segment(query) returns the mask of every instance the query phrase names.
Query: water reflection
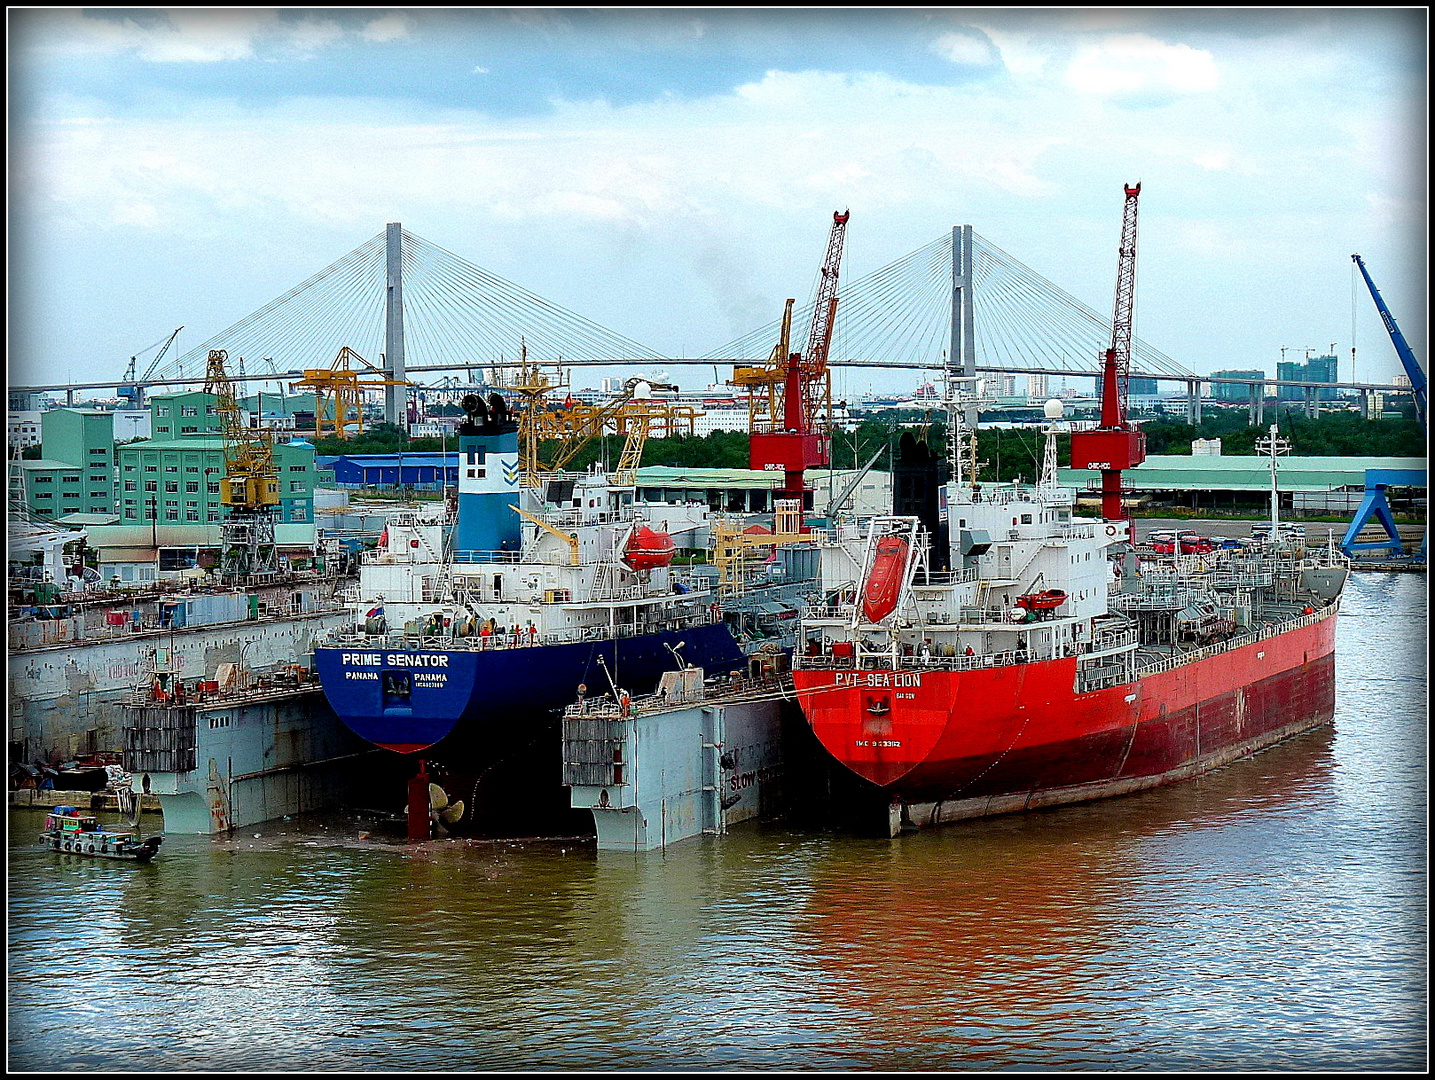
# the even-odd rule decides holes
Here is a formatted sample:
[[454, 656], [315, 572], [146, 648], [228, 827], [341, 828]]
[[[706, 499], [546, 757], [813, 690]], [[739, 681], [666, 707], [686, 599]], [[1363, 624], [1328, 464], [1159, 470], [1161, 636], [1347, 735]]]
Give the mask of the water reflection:
[[783, 826], [752, 829], [646, 854], [597, 856], [590, 845], [440, 841], [416, 849], [359, 841], [357, 821], [318, 819], [240, 834], [227, 842], [172, 836], [152, 867], [103, 865], [39, 851], [28, 825], [12, 828], [10, 856], [10, 1065], [35, 1070], [597, 1069], [622, 1068], [1420, 1069], [1424, 1059], [1424, 745], [1423, 597], [1353, 585], [1342, 625], [1337, 722], [1189, 783], [1099, 803], [953, 825], [888, 842]]

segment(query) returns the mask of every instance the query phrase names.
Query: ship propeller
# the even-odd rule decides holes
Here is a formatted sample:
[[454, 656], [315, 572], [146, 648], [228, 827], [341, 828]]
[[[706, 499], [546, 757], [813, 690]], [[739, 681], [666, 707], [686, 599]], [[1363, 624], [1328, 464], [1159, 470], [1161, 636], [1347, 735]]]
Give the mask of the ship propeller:
[[436, 834], [440, 836], [447, 835], [448, 831], [444, 826], [454, 824], [462, 818], [466, 806], [463, 800], [450, 801], [448, 795], [440, 785], [430, 782], [428, 786], [429, 796], [429, 813]]

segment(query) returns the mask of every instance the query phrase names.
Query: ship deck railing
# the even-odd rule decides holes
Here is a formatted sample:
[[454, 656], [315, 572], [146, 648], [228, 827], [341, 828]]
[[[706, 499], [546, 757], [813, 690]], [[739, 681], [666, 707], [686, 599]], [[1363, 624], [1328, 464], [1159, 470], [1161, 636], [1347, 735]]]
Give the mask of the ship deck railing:
[[451, 553], [451, 561], [456, 564], [515, 564], [521, 561], [522, 553], [517, 551], [457, 550]]
[[1157, 661], [1137, 666], [1135, 674], [1140, 676], [1173, 669], [1194, 661], [1215, 656], [1233, 649], [1256, 643], [1317, 622], [1332, 614], [1334, 604], [1309, 613], [1293, 616], [1265, 626], [1257, 630], [1192, 650], [1179, 653]]
[[705, 682], [701, 690], [664, 696], [662, 692], [632, 697], [626, 709], [610, 696], [584, 698], [567, 706], [564, 711], [565, 720], [572, 718], [618, 722], [627, 721], [641, 715], [666, 712], [712, 704], [771, 699], [778, 696], [791, 700], [794, 693], [790, 677], [785, 673], [773, 673], [754, 678], [743, 674], [732, 679], [719, 678]]
[[682, 630], [709, 624], [713, 621], [707, 611], [665, 620], [661, 626], [637, 626], [625, 624], [563, 628], [530, 634], [524, 628], [517, 634], [507, 631], [484, 635], [477, 633], [465, 636], [446, 634], [410, 634], [400, 631], [372, 635], [356, 630], [339, 631], [325, 637], [323, 644], [331, 648], [356, 647], [419, 651], [459, 650], [468, 651], [492, 651], [613, 640], [663, 631]]

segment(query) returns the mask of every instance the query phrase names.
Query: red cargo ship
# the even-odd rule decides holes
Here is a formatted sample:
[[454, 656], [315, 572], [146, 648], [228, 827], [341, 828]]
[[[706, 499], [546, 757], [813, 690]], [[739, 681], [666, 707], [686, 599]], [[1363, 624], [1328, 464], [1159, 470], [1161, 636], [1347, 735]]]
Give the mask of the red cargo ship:
[[[1349, 565], [1332, 545], [1316, 551], [1292, 540], [1135, 562], [1125, 522], [1072, 519], [1073, 493], [1048, 476], [1037, 487], [951, 487], [946, 501], [953, 571], [929, 573], [925, 537], [916, 518], [878, 518], [864, 536], [828, 541], [848, 553], [823, 557], [826, 603], [807, 609], [793, 676], [802, 707], [817, 737], [838, 761], [891, 797], [890, 830], [1118, 795], [1192, 777], [1330, 720], [1334, 709], [1334, 645], [1337, 610]], [[881, 556], [886, 538], [905, 534], [912, 555], [895, 584]], [[874, 583], [893, 590], [884, 614], [864, 602]]]

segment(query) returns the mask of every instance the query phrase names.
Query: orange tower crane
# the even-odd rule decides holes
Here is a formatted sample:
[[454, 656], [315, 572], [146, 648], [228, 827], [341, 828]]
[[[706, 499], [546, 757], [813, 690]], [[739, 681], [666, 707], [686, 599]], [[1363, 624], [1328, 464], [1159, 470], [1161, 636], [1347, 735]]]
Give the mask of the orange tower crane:
[[[1073, 433], [1071, 441], [1071, 464], [1074, 468], [1100, 471], [1103, 518], [1115, 521], [1128, 519], [1123, 505], [1122, 470], [1136, 466], [1145, 460], [1145, 434], [1127, 420], [1126, 414], [1133, 327], [1137, 226], [1137, 203], [1141, 184], [1124, 186], [1125, 197], [1114, 306], [1111, 344], [1103, 356], [1101, 424], [1095, 429]], [[1134, 540], [1133, 525], [1128, 520], [1128, 531]]]

